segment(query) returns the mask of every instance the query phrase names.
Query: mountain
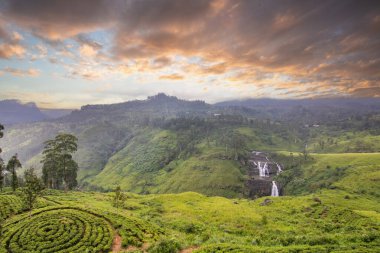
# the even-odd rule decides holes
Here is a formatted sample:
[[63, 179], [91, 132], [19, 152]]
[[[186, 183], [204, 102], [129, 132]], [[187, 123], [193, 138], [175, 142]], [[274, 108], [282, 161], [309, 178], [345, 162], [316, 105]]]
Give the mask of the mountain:
[[[80, 168], [78, 178], [82, 189], [109, 190], [119, 185], [126, 190], [138, 193], [176, 193], [188, 191], [194, 191], [205, 194], [232, 197], [247, 196], [247, 181], [250, 177], [249, 155], [253, 150], [265, 151], [270, 157], [283, 150], [301, 154], [307, 146], [308, 153], [380, 152], [380, 112], [376, 98], [368, 106], [364, 101], [362, 107], [355, 99], [336, 103], [319, 101], [261, 100], [242, 106], [235, 102], [229, 102], [211, 105], [201, 101], [187, 101], [160, 93], [146, 99], [106, 105], [86, 105], [63, 117], [36, 122], [7, 126], [0, 144], [4, 152], [2, 156], [6, 160], [17, 152], [25, 168], [32, 166], [39, 170], [42, 156], [43, 142], [54, 137], [60, 132], [71, 133], [78, 137], [78, 151], [75, 156]], [[291, 185], [284, 181], [282, 187], [292, 189]], [[280, 158], [275, 161], [286, 163], [286, 159]]]
[[330, 121], [335, 121], [336, 117], [343, 119], [358, 115], [362, 116], [368, 113], [379, 112], [380, 110], [380, 98], [325, 98], [303, 99], [278, 99], [263, 98], [259, 99], [236, 100], [226, 101], [215, 104], [215, 106], [222, 107], [233, 107], [248, 108], [255, 112], [255, 116], [263, 118], [268, 117], [280, 120], [285, 120], [290, 118], [298, 122], [302, 121], [306, 123], [314, 120], [327, 122]]
[[46, 117], [50, 119], [54, 119], [62, 117], [70, 114], [73, 110], [71, 109], [44, 109], [40, 108], [40, 110]]
[[183, 100], [163, 94], [159, 94], [149, 97], [145, 100], [136, 100], [123, 103], [107, 105], [89, 105], [83, 106], [80, 110], [76, 110], [65, 116], [57, 119], [52, 119], [39, 122], [22, 124], [6, 127], [2, 141], [3, 152], [3, 157], [7, 159], [16, 152], [25, 166], [32, 166], [38, 169], [41, 168], [40, 160], [43, 147], [43, 142], [52, 138], [60, 132], [67, 132], [72, 133], [78, 137], [79, 141], [79, 147], [76, 158], [80, 166], [79, 179], [84, 182], [88, 179], [97, 175], [104, 167], [112, 156], [125, 147], [129, 142], [133, 138], [159, 128], [164, 125], [166, 120], [173, 119], [179, 117], [203, 117], [209, 113], [211, 106], [202, 101], [187, 101]]
[[1, 123], [5, 125], [12, 124], [21, 123], [34, 122], [43, 120], [47, 119], [47, 116], [41, 112], [38, 108], [35, 103], [29, 103], [23, 104], [17, 100], [4, 100], [0, 102], [0, 117]]
[[33, 122], [41, 121], [49, 119], [54, 119], [62, 117], [69, 114], [74, 110], [68, 109], [46, 109], [38, 108], [34, 102], [24, 103], [19, 102], [21, 101], [10, 99], [12, 100], [4, 100], [0, 101], [0, 119], [1, 123], [6, 125]]
[[285, 109], [302, 106], [308, 108], [334, 107], [335, 108], [348, 108], [353, 109], [359, 111], [370, 110], [375, 111], [380, 109], [380, 98], [342, 98], [323, 98], [301, 99], [279, 99], [263, 98], [257, 99], [235, 100], [225, 101], [214, 104], [217, 106], [237, 106], [251, 108], [273, 108], [275, 107]]

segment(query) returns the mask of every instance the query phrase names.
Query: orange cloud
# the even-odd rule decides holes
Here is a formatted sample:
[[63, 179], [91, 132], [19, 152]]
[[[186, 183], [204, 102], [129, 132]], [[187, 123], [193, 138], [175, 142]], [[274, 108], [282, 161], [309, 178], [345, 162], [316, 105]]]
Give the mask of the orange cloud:
[[81, 56], [86, 57], [94, 57], [97, 53], [97, 52], [94, 47], [93, 47], [89, 45], [86, 44], [82, 45], [79, 49], [79, 54], [80, 52]]
[[24, 77], [26, 76], [31, 77], [36, 77], [40, 75], [40, 71], [36, 69], [31, 68], [31, 69], [26, 70], [18, 69], [8, 67], [1, 70], [4, 72], [15, 76]]
[[24, 56], [26, 50], [25, 49], [25, 48], [19, 45], [4, 44], [0, 44], [0, 58], [11, 59], [9, 58], [16, 57], [20, 58]]
[[184, 78], [184, 76], [177, 74], [172, 74], [168, 75], [162, 75], [158, 78], [161, 80], [183, 80]]

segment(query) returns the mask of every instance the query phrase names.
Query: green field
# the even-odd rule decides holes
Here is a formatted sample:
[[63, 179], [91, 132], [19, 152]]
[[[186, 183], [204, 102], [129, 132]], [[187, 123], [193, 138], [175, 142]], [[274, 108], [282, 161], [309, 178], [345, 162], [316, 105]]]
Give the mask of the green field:
[[[38, 231], [36, 236], [23, 240], [23, 230], [34, 224], [45, 227], [44, 222], [58, 231], [66, 219], [74, 222], [69, 224], [82, 231], [90, 230], [93, 222], [100, 224], [97, 236], [85, 237], [75, 243], [73, 238], [67, 245], [67, 252], [74, 252], [90, 245], [95, 249], [110, 251], [114, 244], [110, 238], [115, 238], [120, 234], [122, 252], [176, 252], [185, 249], [189, 252], [377, 252], [380, 244], [380, 214], [379, 193], [379, 171], [376, 164], [380, 164], [380, 153], [370, 154], [311, 154], [312, 162], [302, 167], [302, 174], [299, 180], [304, 180], [302, 193], [278, 198], [267, 197], [273, 201], [267, 205], [261, 205], [266, 197], [253, 200], [236, 198], [210, 197], [194, 192], [175, 194], [158, 194], [140, 195], [128, 193], [124, 206], [119, 210], [111, 205], [113, 193], [49, 191], [38, 203], [38, 208], [33, 211], [31, 217], [21, 211], [18, 197], [7, 194], [0, 195], [0, 202], [5, 203], [13, 203], [12, 209], [7, 205], [1, 205], [2, 219], [11, 216], [2, 223], [3, 235], [1, 240], [2, 252], [19, 252], [20, 247], [37, 247], [38, 234], [50, 233], [52, 237], [55, 232]], [[333, 181], [313, 192], [307, 194], [308, 187], [318, 181], [329, 181], [333, 177]], [[336, 168], [347, 167], [344, 172], [336, 174]], [[76, 225], [75, 220], [83, 220], [84, 225]], [[86, 222], [87, 218], [96, 216], [90, 222]], [[37, 252], [55, 252], [47, 250]], [[57, 245], [50, 245], [54, 250]], [[70, 238], [70, 233], [64, 237]], [[174, 251], [164, 251], [170, 248]]]

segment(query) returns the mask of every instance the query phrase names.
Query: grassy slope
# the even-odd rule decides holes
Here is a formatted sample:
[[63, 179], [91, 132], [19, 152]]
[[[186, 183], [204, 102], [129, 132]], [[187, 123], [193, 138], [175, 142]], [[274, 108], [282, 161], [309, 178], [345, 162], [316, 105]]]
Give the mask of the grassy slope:
[[[296, 194], [312, 192], [322, 188], [337, 188], [351, 193], [371, 195], [371, 196], [380, 197], [380, 183], [380, 172], [379, 168], [380, 162], [380, 153], [344, 153], [342, 154], [310, 154], [314, 161], [310, 164], [302, 167], [302, 173], [295, 178], [286, 188], [287, 192], [291, 194]], [[288, 151], [282, 154], [288, 155]]]
[[114, 188], [116, 184], [120, 184], [123, 189], [139, 193], [157, 193], [195, 191], [210, 195], [222, 195], [232, 197], [237, 196], [242, 191], [244, 171], [241, 171], [238, 162], [229, 160], [223, 160], [218, 157], [224, 149], [213, 147], [207, 147], [203, 142], [198, 145], [198, 153], [182, 159], [175, 151], [177, 143], [176, 140], [176, 134], [170, 131], [145, 129], [143, 133], [134, 137], [128, 145], [113, 156], [106, 165], [104, 170], [92, 180], [88, 180], [91, 184], [100, 186], [109, 189]]
[[[367, 131], [361, 131], [355, 132], [339, 130], [341, 131], [334, 131], [320, 127], [321, 128], [311, 129], [311, 138], [309, 146], [311, 152], [328, 153], [336, 153], [359, 152], [380, 152], [380, 135], [373, 135]], [[323, 141], [323, 148], [322, 150], [321, 141]]]
[[[319, 189], [313, 193], [300, 196], [286, 196], [272, 199], [273, 203], [266, 206], [259, 205], [265, 198], [253, 200], [241, 199], [228, 199], [221, 197], [209, 197], [196, 193], [138, 195], [129, 193], [120, 217], [114, 214], [118, 212], [111, 204], [112, 193], [107, 194], [86, 192], [53, 192], [47, 197], [49, 205], [59, 203], [64, 206], [74, 206], [104, 215], [115, 224], [125, 224], [117, 229], [123, 238], [124, 245], [131, 243], [125, 231], [131, 231], [131, 221], [140, 223], [148, 231], [153, 231], [154, 237], [143, 235], [132, 240], [139, 245], [145, 242], [151, 245], [166, 238], [173, 239], [184, 248], [196, 248], [198, 252], [332, 252], [376, 252], [380, 243], [380, 211], [379, 196], [373, 193], [379, 192], [378, 177], [378, 164], [380, 164], [380, 153], [371, 154], [313, 154], [314, 163], [303, 167], [303, 180], [309, 184], [333, 178], [330, 189]], [[156, 138], [170, 139], [170, 132], [153, 132]], [[336, 167], [347, 167], [339, 176], [334, 174]], [[158, 139], [146, 137], [150, 142]], [[18, 215], [11, 219], [17, 219]]]
[[[228, 127], [230, 128], [215, 129], [210, 134], [209, 143], [205, 137], [198, 140], [195, 146], [195, 150], [189, 155], [178, 153], [178, 137], [181, 133], [168, 130], [146, 128], [139, 131], [125, 147], [110, 158], [102, 172], [93, 178], [86, 181], [93, 185], [99, 186], [105, 189], [113, 189], [118, 183], [125, 190], [137, 193], [176, 193], [188, 191], [193, 191], [209, 195], [216, 195], [230, 197], [239, 197], [243, 195], [246, 172], [246, 168], [238, 161], [231, 159], [233, 150], [226, 150], [221, 141], [221, 135], [228, 131], [234, 131], [244, 136], [246, 143], [246, 149], [242, 153], [247, 154], [249, 150], [278, 150], [288, 147], [287, 141], [277, 135], [260, 132], [256, 129], [247, 127]], [[293, 144], [292, 148], [296, 149], [297, 145]]]
[[332, 185], [352, 193], [367, 193], [373, 195], [380, 193], [380, 168], [379, 170], [380, 162], [380, 153], [348, 153], [346, 154], [325, 154], [313, 155], [317, 158], [317, 163], [313, 168], [323, 168], [323, 166], [327, 164], [331, 168], [347, 168], [344, 173], [342, 178]]
[[[127, 225], [131, 218], [144, 225], [146, 230], [156, 231], [159, 226], [162, 230], [153, 238], [145, 237], [142, 242], [152, 244], [165, 238], [171, 238], [175, 240], [184, 248], [196, 247], [199, 252], [222, 252], [221, 248], [240, 249], [235, 252], [276, 252], [281, 249], [284, 253], [292, 250], [309, 250], [313, 252], [327, 252], [327, 250], [353, 250], [365, 252], [375, 252], [380, 242], [379, 232], [380, 228], [380, 207], [378, 201], [374, 198], [353, 194], [349, 200], [345, 198], [346, 192], [335, 190], [327, 190], [320, 193], [307, 196], [272, 198], [273, 203], [267, 206], [260, 205], [264, 198], [255, 200], [235, 199], [228, 199], [221, 197], [209, 197], [196, 193], [167, 194], [159, 195], [142, 195], [128, 194], [124, 209], [118, 212], [122, 217], [116, 216], [117, 210], [110, 204], [111, 194], [76, 192], [63, 193], [55, 192], [46, 198], [63, 206], [73, 206], [104, 215], [113, 223], [125, 219]], [[16, 220], [23, 215], [16, 215], [11, 220]], [[314, 201], [316, 197], [320, 199], [321, 203]]]

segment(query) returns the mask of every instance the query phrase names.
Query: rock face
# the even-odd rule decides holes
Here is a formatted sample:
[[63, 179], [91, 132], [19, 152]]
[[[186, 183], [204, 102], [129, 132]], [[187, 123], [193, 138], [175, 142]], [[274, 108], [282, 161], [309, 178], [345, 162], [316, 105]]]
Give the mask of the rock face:
[[246, 182], [248, 190], [249, 188], [248, 196], [251, 198], [255, 198], [265, 196], [270, 196], [271, 194], [272, 182], [267, 180], [255, 179], [251, 179]]
[[[248, 190], [247, 195], [251, 198], [255, 198], [265, 196], [272, 196], [273, 177], [277, 175], [282, 172], [282, 166], [279, 164], [269, 159], [267, 154], [257, 151], [253, 151], [248, 162], [249, 168], [248, 174], [250, 178], [246, 183], [246, 186]], [[278, 186], [279, 195], [281, 195], [282, 186], [276, 181], [277, 188]]]

